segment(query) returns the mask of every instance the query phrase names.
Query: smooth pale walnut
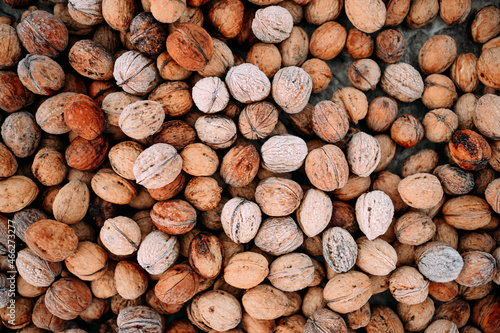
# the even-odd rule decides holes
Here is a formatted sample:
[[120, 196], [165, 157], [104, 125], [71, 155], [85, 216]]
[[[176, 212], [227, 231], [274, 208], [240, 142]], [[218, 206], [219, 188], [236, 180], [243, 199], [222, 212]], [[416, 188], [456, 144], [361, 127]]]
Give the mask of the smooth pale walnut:
[[221, 214], [221, 222], [225, 233], [236, 243], [248, 243], [254, 238], [258, 231], [261, 223], [261, 212], [259, 206], [255, 203], [242, 198], [233, 198], [225, 204]]
[[338, 273], [345, 273], [354, 267], [358, 253], [358, 249], [355, 241], [351, 234], [343, 228], [338, 227], [334, 227], [326, 230], [323, 234], [322, 239], [323, 255], [329, 267]]
[[419, 209], [425, 209], [433, 207], [440, 201], [443, 196], [443, 190], [439, 179], [433, 175], [425, 173], [417, 173], [403, 179], [398, 186], [398, 191], [403, 201], [411, 207]]
[[122, 205], [129, 204], [133, 198], [137, 196], [137, 189], [135, 183], [129, 180], [127, 180], [118, 175], [113, 170], [106, 168], [100, 170], [92, 177], [91, 184], [92, 189], [97, 196], [106, 201], [115, 204]]
[[393, 273], [389, 281], [389, 289], [394, 298], [399, 302], [410, 305], [422, 303], [428, 297], [428, 288], [429, 282], [420, 274], [418, 270], [413, 267], [407, 266], [402, 266]]
[[286, 113], [295, 114], [303, 110], [306, 106], [309, 100], [312, 90], [313, 83], [310, 75], [306, 71], [299, 67], [293, 66], [285, 67], [279, 70], [274, 76], [272, 84], [272, 96], [274, 100]]
[[378, 31], [383, 27], [386, 20], [387, 11], [384, 2], [381, 0], [345, 0], [345, 11], [350, 22], [358, 29], [366, 33], [372, 33]]
[[485, 136], [494, 140], [500, 139], [500, 128], [499, 130], [500, 122], [500, 96], [492, 94], [485, 94], [478, 100], [475, 109], [475, 115], [473, 119], [475, 125], [479, 132]]
[[381, 81], [380, 81], [382, 89], [389, 95], [403, 102], [409, 103], [421, 98], [424, 88], [424, 83], [420, 74], [415, 68], [408, 64], [403, 62], [387, 66], [382, 75]]
[[211, 210], [216, 208], [219, 203], [221, 199], [221, 195], [222, 189], [214, 178], [210, 177], [193, 177], [186, 185], [184, 192], [184, 195], [187, 201], [191, 203], [194, 207], [202, 211], [206, 211]]
[[193, 176], [211, 176], [216, 172], [219, 165], [219, 160], [216, 152], [206, 145], [201, 143], [194, 143], [187, 146], [179, 153], [183, 161], [182, 168], [185, 172]]
[[290, 303], [286, 294], [278, 289], [266, 284], [262, 284], [246, 291], [242, 298], [242, 304], [245, 311], [253, 318], [259, 320], [271, 320], [276, 319], [284, 315], [288, 308]]
[[224, 280], [231, 286], [242, 289], [250, 289], [260, 284], [269, 275], [268, 260], [261, 254], [253, 252], [243, 252], [236, 254], [230, 258], [224, 269]]
[[270, 216], [276, 216], [276, 217], [289, 215], [295, 211], [299, 206], [303, 196], [303, 192], [299, 184], [292, 180], [283, 178], [271, 177], [260, 182], [256, 189], [255, 196], [255, 201], [257, 202], [264, 213]]
[[343, 109], [333, 102], [326, 100], [318, 103], [314, 108], [311, 118], [312, 128], [315, 134], [322, 139], [330, 143], [335, 143], [343, 139], [347, 133], [349, 128], [349, 121], [347, 113]]
[[369, 240], [363, 236], [356, 241], [358, 249], [358, 253], [356, 261], [356, 264], [360, 269], [369, 274], [379, 276], [384, 276], [390, 274], [396, 267], [398, 255], [395, 249], [387, 242], [379, 238], [373, 240]]
[[145, 149], [138, 143], [131, 141], [122, 141], [111, 148], [109, 152], [108, 156], [112, 169], [120, 176], [126, 179], [131, 180], [135, 180], [135, 177], [133, 173], [133, 167], [135, 162], [137, 158]]
[[89, 241], [80, 242], [76, 251], [65, 259], [65, 264], [68, 271], [84, 281], [92, 281], [97, 279], [104, 275], [108, 267], [107, 264], [108, 254], [103, 248], [96, 244]]
[[417, 248], [415, 253], [416, 263], [420, 272], [431, 281], [442, 283], [453, 281], [458, 277], [464, 265], [464, 261], [458, 252], [453, 248], [447, 244], [440, 242], [430, 242]]
[[288, 292], [301, 290], [307, 287], [314, 279], [314, 267], [311, 258], [305, 254], [299, 253], [289, 253], [291, 254], [286, 254], [274, 260], [270, 266], [268, 278], [272, 285], [280, 290]]
[[144, 139], [156, 133], [161, 127], [165, 118], [165, 113], [160, 103], [148, 100], [142, 101], [143, 100], [130, 104], [123, 109], [118, 122], [121, 130], [128, 136], [136, 140]]
[[361, 195], [356, 202], [356, 217], [361, 231], [366, 235], [369, 240], [372, 240], [385, 233], [391, 224], [394, 213], [394, 206], [390, 197], [382, 191], [373, 191]]
[[225, 81], [230, 92], [233, 97], [240, 102], [245, 103], [249, 103], [261, 101], [267, 97], [271, 90], [271, 84], [268, 78], [256, 65], [245, 63], [240, 65], [232, 67], [227, 74]]
[[[499, 68], [499, 62], [500, 47], [494, 47], [485, 50], [482, 52], [476, 64], [476, 69], [479, 80], [486, 86], [498, 90], [500, 89]], [[500, 14], [500, 8], [499, 11]]]
[[291, 217], [284, 217], [280, 218], [269, 218], [264, 221], [254, 239], [255, 245], [261, 250], [273, 255], [279, 255], [291, 252], [297, 249], [303, 242], [303, 235], [296, 223]]
[[[306, 158], [305, 167], [306, 175], [313, 185], [319, 189], [325, 191], [332, 191], [338, 188], [342, 188], [347, 184], [349, 172], [349, 167], [344, 154], [339, 147], [332, 145], [325, 145], [311, 151]], [[332, 170], [336, 170], [333, 173]]]
[[226, 291], [218, 290], [212, 290], [201, 294], [197, 301], [197, 305], [200, 317], [204, 324], [213, 329], [219, 331], [227, 331], [233, 329], [240, 323], [242, 315], [242, 310], [239, 301], [232, 295]]
[[392, 161], [396, 153], [397, 145], [391, 138], [388, 134], [379, 134], [373, 137], [379, 142], [381, 153], [381, 158], [377, 168], [373, 171], [378, 172], [383, 171]]
[[192, 90], [192, 96], [194, 102], [200, 111], [210, 114], [222, 111], [227, 105], [229, 101], [229, 93], [224, 82], [219, 77], [208, 77], [202, 79], [195, 84]]
[[496, 179], [489, 183], [484, 193], [486, 201], [488, 202], [491, 207], [496, 213], [500, 213], [500, 179]]
[[102, 102], [101, 108], [106, 118], [108, 123], [115, 126], [119, 126], [119, 119], [121, 114], [126, 107], [130, 104], [136, 102], [141, 101], [140, 97], [122, 91], [120, 92], [113, 92], [107, 95]]
[[450, 67], [457, 57], [457, 46], [455, 41], [452, 37], [445, 35], [434, 35], [427, 40], [422, 46], [419, 52], [418, 60], [420, 68], [425, 75], [436, 73], [441, 73]]
[[161, 143], [157, 143], [144, 150], [137, 158], [134, 164], [133, 171], [137, 184], [141, 185], [149, 189], [155, 189], [160, 188], [174, 181], [182, 170], [182, 159], [175, 148], [168, 144]]
[[293, 26], [293, 18], [288, 10], [279, 6], [270, 6], [265, 8], [257, 10], [254, 18], [252, 21], [252, 30], [258, 40], [268, 43], [278, 43], [289, 37]]
[[246, 57], [246, 61], [256, 66], [265, 73], [267, 77], [271, 78], [281, 67], [282, 62], [282, 58], [278, 47], [273, 44], [263, 43], [255, 43], [249, 50]]
[[363, 273], [355, 271], [339, 274], [328, 281], [324, 289], [323, 295], [329, 308], [334, 311], [339, 313], [344, 314], [360, 309], [368, 300], [372, 295], [372, 285], [368, 276]]
[[332, 214], [333, 205], [331, 200], [328, 195], [321, 191], [316, 189], [309, 189], [305, 194], [303, 199], [296, 213], [298, 223], [304, 233], [309, 237], [313, 237], [321, 233], [329, 224]]
[[267, 169], [273, 172], [281, 173], [295, 171], [301, 167], [307, 155], [307, 147], [305, 141], [299, 137], [291, 135], [275, 135], [266, 141], [261, 147], [262, 165]]
[[373, 137], [363, 132], [354, 134], [348, 144], [347, 151], [347, 158], [351, 171], [355, 174], [361, 177], [368, 177], [376, 168], [381, 158], [380, 146], [377, 140]]

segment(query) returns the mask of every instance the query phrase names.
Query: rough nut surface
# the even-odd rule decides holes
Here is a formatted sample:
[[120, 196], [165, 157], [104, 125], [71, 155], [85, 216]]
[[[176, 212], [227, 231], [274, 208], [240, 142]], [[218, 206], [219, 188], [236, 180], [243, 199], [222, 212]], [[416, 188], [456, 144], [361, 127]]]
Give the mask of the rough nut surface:
[[361, 195], [356, 202], [356, 217], [361, 231], [366, 235], [369, 240], [372, 240], [385, 233], [391, 224], [394, 213], [394, 206], [392, 201], [388, 195], [381, 191], [373, 191]]

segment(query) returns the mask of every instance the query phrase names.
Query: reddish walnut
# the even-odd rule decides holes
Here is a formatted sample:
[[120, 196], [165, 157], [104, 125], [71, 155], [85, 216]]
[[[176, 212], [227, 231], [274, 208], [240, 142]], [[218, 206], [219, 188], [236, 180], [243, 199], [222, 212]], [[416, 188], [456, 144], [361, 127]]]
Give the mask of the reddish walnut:
[[412, 147], [419, 143], [424, 137], [424, 128], [420, 121], [411, 115], [407, 114], [399, 118], [392, 124], [391, 131], [391, 138], [398, 144], [403, 147], [408, 148]]
[[193, 228], [196, 223], [196, 211], [188, 202], [181, 200], [168, 200], [170, 201], [157, 202], [153, 207], [150, 214], [155, 226], [162, 231], [172, 235], [180, 235], [188, 232]]
[[475, 171], [480, 170], [485, 168], [492, 155], [492, 151], [490, 146], [486, 140], [479, 134], [469, 129], [466, 129], [455, 132], [449, 143], [450, 154], [453, 159], [462, 169]]
[[87, 140], [81, 137], [78, 137], [74, 139], [66, 150], [65, 156], [68, 166], [81, 171], [86, 171], [95, 169], [104, 162], [107, 157], [107, 154], [109, 150], [109, 141], [105, 136], [101, 135], [92, 140]]
[[64, 121], [69, 128], [79, 136], [87, 140], [94, 140], [101, 134], [104, 129], [105, 125], [104, 115], [99, 107], [93, 99], [83, 94], [75, 94], [67, 99], [64, 108]]

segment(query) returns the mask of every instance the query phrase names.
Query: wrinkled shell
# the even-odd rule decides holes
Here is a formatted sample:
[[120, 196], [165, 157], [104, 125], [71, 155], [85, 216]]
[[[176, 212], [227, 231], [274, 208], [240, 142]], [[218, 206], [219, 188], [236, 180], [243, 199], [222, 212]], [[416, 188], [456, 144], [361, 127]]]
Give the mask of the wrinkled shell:
[[41, 258], [28, 248], [18, 251], [16, 262], [16, 267], [21, 277], [29, 284], [36, 287], [48, 287], [54, 282], [57, 276], [61, 273], [62, 265], [57, 262], [51, 262]]
[[271, 286], [264, 284], [259, 285], [246, 291], [242, 298], [242, 304], [244, 309], [252, 318], [260, 320], [271, 320], [279, 318], [286, 312], [289, 305], [289, 300], [285, 293]]
[[274, 129], [278, 121], [278, 112], [275, 106], [268, 102], [257, 102], [246, 106], [241, 112], [238, 122], [239, 130], [244, 137], [251, 140], [262, 139], [270, 135]]
[[255, 245], [262, 250], [273, 255], [279, 255], [291, 252], [297, 249], [303, 242], [303, 235], [302, 233], [293, 219], [289, 217], [284, 217], [280, 218], [268, 218], [263, 222], [259, 231], [254, 239]]
[[391, 224], [394, 213], [394, 206], [390, 197], [382, 191], [373, 191], [362, 195], [356, 200], [356, 217], [361, 230], [367, 237], [370, 241], [385, 233]]
[[91, 304], [92, 299], [92, 295], [90, 290], [85, 283], [75, 278], [68, 277], [60, 279], [52, 284], [45, 295], [45, 305], [50, 312], [57, 317], [66, 320], [70, 320], [74, 319]]
[[252, 202], [242, 198], [233, 198], [225, 204], [221, 214], [221, 222], [225, 233], [236, 243], [248, 243], [254, 238], [258, 231], [261, 223], [261, 212], [259, 206]]
[[213, 55], [214, 47], [212, 38], [206, 30], [194, 23], [187, 22], [179, 24], [173, 32], [169, 34], [166, 45], [169, 54], [179, 65], [188, 70], [195, 71], [203, 69], [209, 62]]
[[381, 157], [380, 146], [377, 140], [373, 137], [363, 132], [359, 132], [352, 137], [347, 148], [347, 158], [351, 171], [355, 174], [361, 177], [368, 177], [375, 169], [378, 165]]
[[129, 204], [137, 194], [137, 189], [135, 184], [131, 181], [125, 179], [118, 175], [113, 170], [106, 168], [100, 170], [92, 177], [91, 184], [92, 189], [97, 196], [104, 200], [115, 204], [122, 205]]
[[423, 73], [427, 75], [435, 73], [441, 73], [451, 66], [457, 56], [457, 46], [455, 41], [452, 37], [445, 35], [434, 35], [427, 40], [421, 47], [418, 57], [419, 66]]
[[500, 139], [500, 96], [492, 94], [487, 94], [480, 97], [476, 105], [475, 111], [474, 124], [480, 133], [489, 138], [496, 140]]
[[229, 101], [229, 93], [224, 82], [220, 78], [216, 77], [209, 77], [202, 79], [196, 83], [192, 90], [193, 100], [199, 110], [205, 113], [209, 113], [209, 114], [218, 112], [224, 109]]
[[201, 294], [197, 302], [197, 304], [200, 316], [204, 324], [213, 329], [219, 331], [227, 331], [233, 329], [241, 322], [242, 312], [241, 306], [238, 300], [228, 292], [220, 290], [212, 290]]
[[271, 90], [271, 83], [267, 77], [256, 65], [245, 63], [240, 65], [232, 67], [227, 74], [225, 81], [230, 92], [233, 97], [240, 102], [245, 103], [249, 103], [261, 101], [267, 97]]
[[463, 267], [455, 281], [463, 286], [472, 287], [483, 285], [493, 280], [496, 273], [496, 260], [491, 254], [480, 251], [470, 251], [462, 254], [463, 262], [464, 262]]
[[464, 261], [458, 252], [450, 246], [446, 244], [438, 242], [431, 242], [418, 248], [415, 256], [419, 271], [427, 278], [432, 281], [441, 283], [453, 281], [457, 278], [463, 267]]
[[322, 101], [314, 107], [311, 118], [312, 128], [316, 135], [327, 142], [332, 143], [336, 143], [344, 138], [349, 128], [349, 121], [347, 113], [336, 104], [330, 101]]
[[412, 102], [422, 97], [424, 87], [424, 83], [420, 74], [415, 68], [408, 64], [404, 63], [398, 63], [387, 66], [382, 75], [381, 81], [381, 86], [384, 91], [391, 96], [403, 102]]
[[137, 184], [141, 185], [149, 189], [155, 189], [160, 188], [174, 181], [182, 170], [182, 159], [174, 147], [168, 144], [161, 143], [157, 143], [144, 150], [135, 161], [133, 171]]
[[326, 308], [320, 308], [311, 315], [308, 319], [303, 329], [303, 333], [329, 332], [347, 333], [348, 329], [344, 320], [340, 315]]
[[290, 114], [294, 114], [303, 110], [307, 104], [312, 91], [312, 80], [309, 74], [300, 67], [292, 66], [280, 69], [274, 76], [272, 84], [272, 96], [275, 102], [286, 112]]
[[356, 241], [358, 248], [358, 254], [356, 264], [360, 269], [369, 274], [379, 276], [384, 276], [390, 274], [396, 267], [398, 256], [396, 250], [387, 242], [378, 238], [373, 240], [369, 240], [365, 237], [361, 237]]
[[399, 302], [411, 305], [423, 302], [427, 298], [429, 282], [424, 279], [417, 269], [409, 266], [402, 266], [395, 271], [391, 276], [389, 282], [389, 289], [394, 298]]
[[137, 51], [128, 51], [123, 54], [115, 61], [113, 75], [116, 81], [116, 84], [124, 89], [128, 93], [141, 96], [146, 94], [151, 91], [157, 86], [159, 79], [154, 62], [147, 58]]
[[90, 200], [90, 195], [88, 187], [84, 182], [76, 180], [70, 182], [61, 188], [55, 198], [53, 204], [53, 214], [56, 220], [69, 224], [73, 224], [78, 222], [84, 218], [87, 212]]
[[270, 6], [256, 11], [254, 19], [252, 21], [252, 30], [256, 37], [260, 40], [267, 43], [278, 43], [288, 38], [293, 26], [293, 19], [290, 13], [284, 8], [277, 6]]
[[354, 239], [350, 233], [344, 229], [338, 227], [334, 227], [326, 230], [323, 234], [322, 241], [323, 255], [329, 267], [338, 273], [345, 273], [354, 267], [358, 253], [358, 248]]
[[122, 216], [118, 216], [118, 217], [107, 219], [101, 229], [99, 237], [103, 245], [112, 253], [116, 255], [123, 256], [132, 254], [139, 248], [139, 244], [141, 240], [141, 232], [137, 223], [132, 219]]
[[301, 167], [307, 155], [307, 147], [305, 141], [299, 137], [291, 135], [275, 135], [269, 139], [262, 145], [261, 149], [262, 163], [265, 168], [273, 172], [281, 173], [295, 171]]
[[289, 215], [295, 211], [299, 206], [303, 196], [303, 192], [299, 184], [292, 180], [274, 177], [269, 177], [261, 182], [257, 187], [255, 193], [255, 201], [257, 202], [264, 213], [270, 216], [276, 216], [276, 217]]
[[137, 253], [137, 260], [141, 267], [147, 271], [150, 274], [156, 275], [161, 274], [173, 265], [179, 256], [179, 243], [176, 238], [160, 231], [153, 231], [146, 236], [142, 242]]
[[165, 113], [160, 103], [155, 101], [145, 100], [143, 101], [138, 101], [128, 105], [123, 109], [118, 122], [121, 130], [128, 136], [136, 140], [144, 139], [156, 133], [161, 127], [165, 118]]
[[479, 197], [470, 195], [464, 195], [449, 200], [443, 205], [442, 212], [444, 218], [447, 223], [457, 229], [470, 230], [475, 230], [486, 226], [491, 220], [491, 208], [485, 200]]
[[150, 308], [145, 306], [130, 306], [120, 311], [116, 320], [117, 325], [119, 328], [120, 332], [127, 333], [132, 333], [138, 329], [146, 331], [152, 333], [159, 333], [163, 331], [163, 321], [161, 316], [157, 312]]
[[222, 149], [230, 147], [233, 144], [237, 137], [237, 127], [233, 120], [227, 117], [212, 115], [207, 116], [202, 116], [197, 119], [194, 127], [200, 140], [209, 146], [214, 149]]
[[81, 75], [94, 80], [108, 80], [113, 78], [113, 56], [105, 47], [98, 43], [90, 40], [80, 40], [71, 47], [68, 57], [70, 65]]

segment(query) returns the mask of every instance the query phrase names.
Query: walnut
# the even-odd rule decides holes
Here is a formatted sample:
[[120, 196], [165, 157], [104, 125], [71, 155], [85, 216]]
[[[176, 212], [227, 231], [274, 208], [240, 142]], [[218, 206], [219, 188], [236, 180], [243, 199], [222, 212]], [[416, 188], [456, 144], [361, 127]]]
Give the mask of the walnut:
[[267, 43], [278, 43], [288, 38], [292, 30], [293, 24], [293, 19], [290, 13], [286, 9], [279, 6], [271, 6], [257, 10], [254, 18], [252, 21], [252, 30], [256, 37], [260, 40]]
[[361, 230], [367, 237], [370, 241], [385, 233], [391, 224], [394, 213], [394, 206], [389, 196], [381, 191], [373, 191], [362, 195], [356, 200], [356, 217]]
[[279, 70], [274, 76], [272, 84], [272, 96], [275, 102], [286, 112], [290, 114], [294, 114], [303, 110], [307, 104], [312, 91], [312, 80], [309, 74], [300, 67], [291, 66], [289, 67], [285, 67]]
[[205, 113], [215, 113], [220, 111], [224, 109], [227, 105], [229, 101], [229, 93], [224, 82], [220, 78], [216, 77], [209, 77], [202, 79], [195, 84], [192, 90], [193, 100], [199, 110]]
[[266, 98], [269, 94], [271, 90], [271, 83], [265, 74], [256, 66], [252, 64], [246, 63], [231, 68], [227, 74], [225, 81], [230, 92], [233, 97], [240, 102], [245, 103], [257, 102]]

